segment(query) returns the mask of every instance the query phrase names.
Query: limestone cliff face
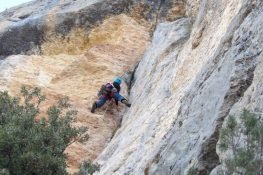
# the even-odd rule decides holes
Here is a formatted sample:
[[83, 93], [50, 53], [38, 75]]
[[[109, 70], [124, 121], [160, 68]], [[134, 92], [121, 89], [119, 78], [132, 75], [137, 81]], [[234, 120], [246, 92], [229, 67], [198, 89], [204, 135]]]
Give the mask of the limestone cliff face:
[[[88, 126], [90, 138], [86, 144], [76, 143], [68, 148], [70, 172], [76, 172], [81, 161], [91, 159], [99, 163], [102, 167], [97, 174], [106, 175], [127, 175], [154, 174], [163, 175], [170, 174], [179, 175], [186, 174], [190, 167], [197, 167], [198, 175], [215, 174], [221, 169], [220, 162], [225, 156], [216, 147], [218, 140], [218, 132], [228, 114], [238, 113], [245, 107], [253, 111], [262, 112], [263, 91], [262, 87], [263, 11], [263, 2], [259, 0], [201, 0], [152, 0], [94, 0], [88, 1], [82, 0], [70, 1], [45, 0], [32, 2], [6, 11], [0, 14], [0, 55], [3, 60], [0, 63], [0, 89], [9, 91], [14, 95], [18, 94], [21, 85], [40, 86], [47, 95], [48, 99], [43, 110], [61, 96], [68, 95], [79, 114], [76, 126]], [[117, 75], [133, 70], [139, 61], [137, 68], [132, 76], [129, 100], [133, 103], [130, 109], [110, 105], [100, 110], [95, 114], [88, 113], [90, 105], [96, 98], [97, 90], [101, 84], [110, 81]], [[122, 93], [128, 98], [127, 88], [124, 83]], [[150, 45], [149, 42], [154, 30]]]
[[154, 34], [151, 46], [147, 50], [136, 71], [135, 78], [130, 97], [133, 106], [123, 117], [122, 126], [117, 132], [111, 142], [99, 157], [97, 161], [103, 165], [99, 174], [156, 174], [160, 175], [167, 174], [186, 174], [189, 167], [196, 167], [199, 175], [209, 174], [220, 162], [216, 149], [219, 128], [227, 115], [241, 110], [245, 107], [255, 111], [262, 112], [262, 73], [263, 17], [262, 1], [249, 1], [229, 0], [227, 1], [192, 1], [196, 6], [186, 5], [186, 13], [190, 18], [182, 18], [173, 22], [159, 24]]
[[[103, 108], [94, 114], [90, 114], [90, 108], [93, 101], [97, 100], [97, 92], [102, 84], [113, 81], [115, 76], [121, 76], [127, 71], [132, 70], [134, 66], [143, 53], [148, 41], [149, 36], [146, 28], [141, 26], [135, 21], [129, 17], [125, 16], [116, 16], [107, 20], [99, 27], [94, 29], [89, 36], [92, 40], [97, 37], [105, 36], [94, 44], [88, 44], [88, 47], [80, 46], [78, 47], [83, 47], [80, 51], [73, 50], [74, 54], [69, 54], [73, 48], [79, 46], [77, 45], [83, 38], [76, 36], [80, 33], [74, 34], [76, 42], [70, 43], [59, 43], [55, 40], [53, 44], [47, 43], [43, 43], [44, 55], [13, 55], [8, 57], [1, 61], [0, 70], [0, 90], [7, 90], [13, 95], [18, 95], [20, 91], [20, 86], [25, 85], [31, 87], [40, 87], [47, 97], [45, 104], [41, 107], [43, 111], [61, 97], [65, 96], [69, 97], [74, 108], [79, 111], [76, 126], [87, 126], [90, 137], [88, 141], [84, 144], [76, 143], [70, 146], [67, 151], [69, 158], [70, 171], [75, 172], [82, 161], [91, 159], [95, 159], [109, 141], [115, 131], [119, 127], [123, 108], [122, 104], [117, 108], [112, 104], [108, 104]], [[122, 94], [127, 97], [126, 87], [124, 83]], [[107, 113], [104, 112], [108, 106]], [[54, 43], [58, 44], [57, 47]]]
[[[47, 97], [46, 103], [42, 106], [43, 111], [61, 97], [65, 95], [69, 97], [73, 106], [78, 112], [78, 117], [75, 126], [84, 126], [88, 127], [89, 139], [85, 144], [77, 143], [72, 144], [66, 151], [69, 157], [68, 162], [69, 168], [69, 172], [76, 172], [81, 162], [85, 160], [94, 160], [107, 144], [120, 124], [121, 116], [123, 112], [123, 106], [116, 107], [109, 103], [95, 114], [90, 114], [90, 108], [92, 104], [97, 98], [97, 93], [102, 84], [113, 81], [115, 76], [121, 76], [127, 72], [132, 71], [142, 56], [149, 42], [149, 30], [146, 26], [140, 25], [137, 21], [126, 14], [121, 14], [117, 10], [124, 11], [126, 7], [121, 3], [125, 1], [116, 1], [116, 4], [110, 1], [105, 1], [102, 6], [101, 1], [60, 1], [35, 1], [6, 11], [2, 13], [0, 37], [1, 42], [0, 47], [1, 62], [0, 67], [0, 90], [7, 90], [13, 95], [18, 95], [20, 91], [20, 86], [25, 85], [31, 87], [40, 87]], [[128, 98], [127, 87], [124, 82], [121, 94]], [[91, 22], [93, 25], [88, 26]]]

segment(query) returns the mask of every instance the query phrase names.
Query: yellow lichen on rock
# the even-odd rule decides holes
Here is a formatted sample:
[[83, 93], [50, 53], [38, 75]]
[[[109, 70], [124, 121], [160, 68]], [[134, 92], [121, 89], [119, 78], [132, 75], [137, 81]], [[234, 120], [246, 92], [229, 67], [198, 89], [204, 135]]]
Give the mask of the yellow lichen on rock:
[[83, 30], [84, 29], [78, 28], [74, 28], [67, 36], [57, 35], [53, 36], [55, 35], [47, 34], [47, 36], [45, 38], [46, 42], [44, 42], [41, 46], [41, 51], [43, 55], [57, 55], [63, 53], [65, 54], [76, 55], [83, 53], [87, 47], [89, 39], [88, 38], [88, 33]]
[[100, 25], [88, 32], [81, 28], [76, 28], [72, 29], [70, 33], [66, 36], [54, 36], [47, 34], [46, 42], [42, 43], [41, 50], [43, 55], [56, 55], [61, 53], [74, 55], [81, 54], [87, 51], [94, 46], [102, 44], [124, 45], [128, 45], [133, 44], [135, 48], [139, 48], [140, 45], [148, 39], [147, 33], [143, 33], [140, 31], [146, 31], [147, 29], [139, 24], [133, 19], [125, 15], [118, 15], [120, 16], [115, 16], [107, 19]]

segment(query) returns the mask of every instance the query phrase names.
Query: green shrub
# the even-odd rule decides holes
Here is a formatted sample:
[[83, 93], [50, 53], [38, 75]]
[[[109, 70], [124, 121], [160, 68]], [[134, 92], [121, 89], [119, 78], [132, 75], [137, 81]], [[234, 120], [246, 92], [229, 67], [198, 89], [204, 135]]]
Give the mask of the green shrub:
[[245, 109], [241, 115], [241, 122], [239, 123], [236, 121], [235, 116], [229, 116], [226, 126], [221, 129], [220, 134], [220, 143], [219, 148], [223, 151], [231, 150], [233, 156], [229, 156], [227, 160], [224, 161], [226, 167], [229, 174], [253, 175], [263, 174], [263, 121], [254, 114], [246, 110]]
[[196, 175], [198, 171], [197, 168], [192, 167], [188, 170], [187, 175]]
[[0, 174], [21, 175], [62, 175], [67, 174], [66, 169], [66, 156], [64, 152], [67, 146], [78, 140], [87, 140], [86, 128], [82, 127], [78, 128], [72, 127], [72, 122], [73, 122], [78, 111], [70, 110], [70, 105], [68, 102], [68, 98], [63, 98], [56, 104], [48, 108], [46, 119], [40, 117], [40, 104], [45, 100], [45, 96], [41, 92], [40, 88], [28, 89], [22, 86], [21, 90], [22, 98], [12, 97], [6, 92], [0, 92]]
[[94, 172], [99, 171], [100, 168], [99, 165], [95, 164], [93, 164], [90, 162], [84, 161], [86, 162], [84, 162], [81, 164], [80, 169], [78, 173], [78, 175], [92, 175]]

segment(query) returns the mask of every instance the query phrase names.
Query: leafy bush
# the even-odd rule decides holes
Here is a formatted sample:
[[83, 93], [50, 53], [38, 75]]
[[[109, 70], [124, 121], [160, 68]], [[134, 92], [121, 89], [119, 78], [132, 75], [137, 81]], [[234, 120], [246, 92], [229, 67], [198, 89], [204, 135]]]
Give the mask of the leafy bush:
[[227, 160], [224, 162], [226, 166], [227, 170], [229, 174], [252, 175], [259, 175], [263, 174], [263, 121], [254, 114], [246, 110], [245, 109], [241, 115], [241, 121], [239, 124], [236, 120], [235, 116], [229, 116], [225, 127], [222, 128], [220, 132], [220, 150], [225, 151], [229, 150], [232, 152], [232, 156], [229, 156]]
[[99, 171], [100, 168], [99, 165], [95, 164], [90, 163], [92, 162], [86, 162], [86, 161], [82, 163], [80, 167], [80, 169], [78, 173], [78, 175], [92, 175], [94, 172]]
[[21, 90], [22, 98], [12, 97], [6, 92], [0, 92], [0, 174], [21, 175], [61, 175], [67, 174], [66, 169], [66, 156], [63, 151], [71, 144], [77, 140], [87, 140], [86, 128], [82, 127], [76, 128], [71, 125], [78, 111], [70, 110], [70, 105], [68, 102], [68, 98], [63, 98], [56, 104], [48, 108], [47, 113], [47, 119], [43, 118], [40, 119], [40, 104], [45, 100], [45, 96], [41, 92], [40, 88], [28, 89], [22, 86]]

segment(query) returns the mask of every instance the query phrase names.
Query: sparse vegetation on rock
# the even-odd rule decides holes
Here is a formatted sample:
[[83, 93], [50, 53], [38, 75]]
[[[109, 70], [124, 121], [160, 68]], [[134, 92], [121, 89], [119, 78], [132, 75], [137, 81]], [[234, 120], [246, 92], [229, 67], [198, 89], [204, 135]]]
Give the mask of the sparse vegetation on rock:
[[80, 169], [77, 175], [92, 175], [92, 174], [100, 169], [100, 166], [97, 164], [92, 164], [91, 162], [85, 161], [81, 164]]
[[222, 151], [230, 151], [227, 157], [223, 162], [225, 165], [227, 170], [227, 174], [253, 175], [263, 174], [263, 121], [253, 113], [246, 110], [244, 110], [240, 117], [241, 121], [239, 123], [235, 116], [229, 116], [226, 125], [221, 129], [220, 134], [220, 144], [219, 146]]

